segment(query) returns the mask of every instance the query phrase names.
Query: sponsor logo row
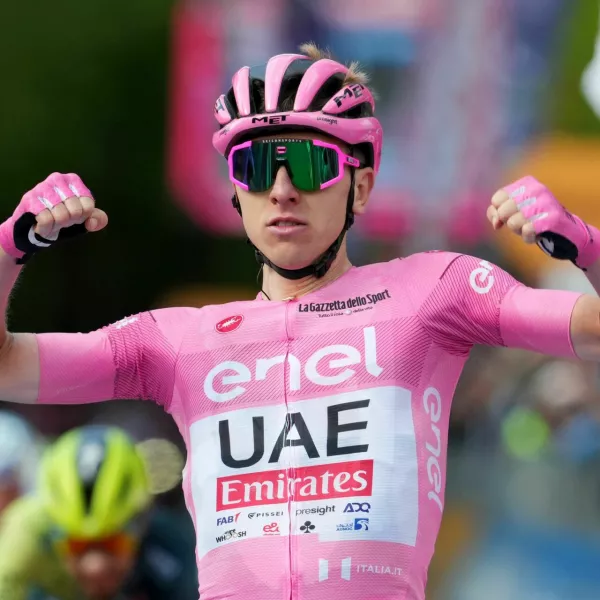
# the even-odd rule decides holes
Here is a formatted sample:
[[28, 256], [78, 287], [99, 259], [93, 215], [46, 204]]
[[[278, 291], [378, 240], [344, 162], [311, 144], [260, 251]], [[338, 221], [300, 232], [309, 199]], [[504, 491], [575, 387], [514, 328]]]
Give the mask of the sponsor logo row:
[[[246, 537], [248, 533], [246, 529], [239, 528], [241, 523], [240, 518], [258, 521], [278, 518], [284, 516], [284, 510], [274, 511], [250, 512], [243, 516], [241, 512], [217, 518], [216, 526], [223, 526], [227, 529], [215, 538], [216, 543], [220, 543]], [[298, 519], [295, 533], [302, 534], [309, 534], [318, 531], [319, 526], [317, 521], [319, 517], [336, 512], [336, 505], [326, 505], [307, 508], [295, 509], [295, 517], [307, 517]], [[369, 517], [351, 517], [345, 522], [336, 524], [335, 527], [337, 532], [350, 531], [369, 531]], [[265, 524], [262, 528], [262, 534], [266, 536], [291, 534], [289, 523], [284, 528], [278, 520], [274, 520]], [[358, 513], [369, 513], [372, 505], [368, 502], [349, 502], [344, 506], [343, 513], [348, 515]]]
[[[341, 523], [336, 525], [336, 531], [369, 531], [369, 518], [355, 518], [347, 523]], [[247, 537], [247, 530], [239, 531], [235, 528], [226, 531], [222, 534], [216, 537], [216, 542], [220, 543], [234, 539]], [[268, 524], [264, 525], [262, 529], [263, 535], [280, 535], [283, 533], [289, 533], [289, 531], [281, 532], [279, 523], [275, 521]], [[301, 521], [298, 525], [298, 533], [309, 534], [316, 532], [318, 528], [316, 524], [309, 520]]]
[[[308, 508], [301, 508], [295, 509], [295, 516], [311, 515], [314, 516], [322, 516], [326, 514], [336, 512], [336, 505], [325, 505]], [[270, 519], [284, 516], [285, 512], [284, 510], [272, 511], [249, 512], [244, 516], [251, 520]], [[372, 505], [368, 502], [349, 502], [344, 506], [343, 513], [369, 513]], [[242, 513], [237, 511], [237, 513], [216, 518], [216, 526], [229, 525], [237, 523]]]

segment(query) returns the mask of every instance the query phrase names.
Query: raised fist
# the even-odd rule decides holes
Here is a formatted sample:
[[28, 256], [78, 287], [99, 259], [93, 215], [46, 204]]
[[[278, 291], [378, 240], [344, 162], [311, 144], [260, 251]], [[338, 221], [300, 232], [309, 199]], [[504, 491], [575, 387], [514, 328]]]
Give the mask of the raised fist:
[[88, 232], [99, 231], [107, 225], [108, 218], [105, 212], [95, 207], [95, 202], [90, 191], [76, 174], [53, 173], [45, 180], [24, 195], [12, 216], [0, 226], [0, 247], [9, 255], [15, 258], [17, 263], [22, 264], [33, 254], [63, 240]]
[[547, 187], [531, 176], [527, 176], [496, 192], [493, 196], [486, 215], [496, 231], [505, 225], [528, 244], [536, 243], [546, 254], [556, 259], [569, 260], [584, 270], [600, 258], [600, 237], [597, 229], [584, 223], [580, 218], [571, 214], [560, 204]]

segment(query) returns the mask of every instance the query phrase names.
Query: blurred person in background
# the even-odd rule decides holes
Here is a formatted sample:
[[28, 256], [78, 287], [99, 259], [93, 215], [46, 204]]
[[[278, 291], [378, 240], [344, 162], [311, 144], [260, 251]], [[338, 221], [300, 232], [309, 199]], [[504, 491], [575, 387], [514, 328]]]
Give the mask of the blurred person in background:
[[10, 503], [22, 495], [31, 491], [34, 485], [41, 446], [41, 441], [40, 437], [26, 420], [14, 412], [4, 410], [0, 410], [0, 515]]
[[[488, 261], [449, 252], [428, 252], [356, 269], [346, 254], [346, 233], [366, 208], [380, 166], [382, 133], [365, 75], [355, 65], [343, 66], [309, 43], [300, 54], [277, 55], [260, 67], [240, 69], [214, 107], [219, 126], [212, 143], [227, 161], [235, 205], [264, 275], [257, 300], [200, 308], [170, 308], [137, 314], [89, 334], [0, 334], [0, 396], [13, 401], [45, 404], [98, 402], [108, 397], [154, 400], [173, 416], [187, 445], [188, 459], [184, 474], [186, 501], [196, 526], [201, 597], [287, 600], [332, 597], [422, 600], [443, 509], [448, 419], [455, 386], [473, 345], [516, 347], [558, 357], [600, 361], [600, 300], [592, 295], [528, 288]], [[0, 227], [0, 292], [4, 305], [24, 263], [37, 252], [75, 235], [102, 230], [109, 220], [78, 175], [56, 173], [24, 195], [13, 214]], [[537, 243], [550, 257], [572, 260], [600, 290], [600, 231], [567, 212], [542, 183], [528, 176], [493, 194], [487, 216], [494, 230], [506, 227], [527, 244]]]
[[170, 512], [153, 507], [149, 470], [142, 452], [122, 430], [113, 427], [87, 426], [67, 432], [49, 447], [41, 463], [39, 488], [35, 493], [14, 502], [4, 514], [0, 524], [0, 597], [15, 600], [190, 600], [197, 598], [193, 534]]

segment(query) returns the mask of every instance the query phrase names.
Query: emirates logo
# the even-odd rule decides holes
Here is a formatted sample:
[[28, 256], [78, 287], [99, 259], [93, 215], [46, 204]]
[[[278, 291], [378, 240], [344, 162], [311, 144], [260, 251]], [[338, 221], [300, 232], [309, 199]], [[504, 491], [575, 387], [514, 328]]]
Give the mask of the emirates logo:
[[220, 333], [229, 333], [238, 329], [241, 324], [243, 320], [243, 315], [236, 315], [227, 318], [217, 323], [215, 327], [216, 331]]

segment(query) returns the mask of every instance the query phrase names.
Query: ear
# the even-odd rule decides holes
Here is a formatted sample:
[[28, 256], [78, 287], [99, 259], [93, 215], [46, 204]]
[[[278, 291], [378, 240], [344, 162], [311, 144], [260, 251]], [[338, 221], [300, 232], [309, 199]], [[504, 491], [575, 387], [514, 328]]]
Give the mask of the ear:
[[375, 174], [373, 168], [369, 167], [356, 170], [355, 175], [355, 191], [353, 207], [354, 214], [362, 214], [366, 211], [366, 207], [375, 182]]

